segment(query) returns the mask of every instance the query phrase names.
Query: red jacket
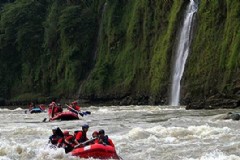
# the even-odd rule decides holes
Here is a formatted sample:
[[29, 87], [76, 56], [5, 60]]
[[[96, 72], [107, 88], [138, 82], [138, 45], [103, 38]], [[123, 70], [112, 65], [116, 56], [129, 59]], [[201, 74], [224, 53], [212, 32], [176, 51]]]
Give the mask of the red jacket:
[[78, 142], [80, 143], [84, 142], [88, 140], [86, 133], [83, 132], [83, 131], [79, 131], [77, 132], [75, 137]]
[[48, 113], [50, 117], [53, 117], [57, 114], [62, 112], [63, 110], [61, 107], [57, 106], [49, 106]]
[[71, 111], [71, 107], [72, 108], [77, 111], [80, 111], [80, 106], [76, 105], [71, 105], [67, 108]]
[[58, 146], [60, 147], [64, 147], [70, 145], [68, 146], [74, 147], [76, 145], [74, 140], [75, 140], [73, 135], [69, 135], [67, 136], [66, 136], [58, 140]]

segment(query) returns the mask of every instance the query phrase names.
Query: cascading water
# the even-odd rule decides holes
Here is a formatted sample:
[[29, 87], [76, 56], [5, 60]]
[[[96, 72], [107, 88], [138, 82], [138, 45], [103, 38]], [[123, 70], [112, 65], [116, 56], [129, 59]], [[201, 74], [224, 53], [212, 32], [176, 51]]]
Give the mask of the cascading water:
[[171, 94], [170, 105], [173, 106], [177, 106], [179, 105], [180, 91], [180, 82], [184, 71], [185, 63], [189, 53], [189, 47], [191, 43], [191, 36], [193, 23], [194, 17], [194, 13], [196, 13], [198, 8], [198, 4], [194, 0], [190, 0], [190, 2], [185, 13], [184, 18], [184, 22], [182, 27], [180, 31], [180, 37], [178, 41], [175, 60], [174, 69], [172, 73], [172, 83]]

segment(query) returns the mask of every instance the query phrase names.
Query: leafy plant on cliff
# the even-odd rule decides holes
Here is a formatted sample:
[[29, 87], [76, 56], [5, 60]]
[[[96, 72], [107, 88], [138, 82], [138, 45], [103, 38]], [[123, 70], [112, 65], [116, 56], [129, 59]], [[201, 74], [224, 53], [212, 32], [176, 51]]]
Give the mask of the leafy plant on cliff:
[[240, 10], [239, 11], [240, 2], [236, 0], [231, 1], [227, 0], [222, 1], [201, 1], [197, 15], [196, 33], [194, 37], [192, 52], [189, 58], [184, 81], [187, 85], [187, 89], [189, 93], [191, 93], [193, 97], [207, 97], [214, 94], [218, 93], [222, 93], [231, 95], [234, 85], [233, 86], [235, 80], [240, 79], [239, 74], [239, 68], [240, 66], [239, 61], [240, 57], [239, 52], [240, 41], [239, 36], [240, 36], [239, 32], [240, 26], [239, 16]]
[[4, 67], [4, 73], [9, 76], [4, 76], [5, 80], [11, 88], [7, 94], [13, 96], [21, 93], [39, 89], [39, 81], [38, 76], [35, 72], [39, 65], [38, 60], [34, 57], [39, 57], [42, 51], [41, 47], [42, 39], [43, 28], [40, 23], [43, 21], [45, 13], [45, 1], [39, 2], [24, 0], [18, 0], [13, 3], [7, 4], [1, 14], [0, 28], [1, 32], [0, 49], [1, 47], [1, 60]]

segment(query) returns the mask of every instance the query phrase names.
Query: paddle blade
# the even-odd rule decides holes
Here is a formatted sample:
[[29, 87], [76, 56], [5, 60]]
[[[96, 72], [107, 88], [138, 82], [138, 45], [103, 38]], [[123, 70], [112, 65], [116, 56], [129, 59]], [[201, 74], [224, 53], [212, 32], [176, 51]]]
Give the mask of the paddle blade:
[[83, 118], [84, 114], [80, 112], [79, 112], [79, 116], [80, 114]]
[[91, 112], [89, 111], [84, 112], [87, 114], [91, 114]]
[[44, 118], [42, 122], [46, 122], [47, 118]]

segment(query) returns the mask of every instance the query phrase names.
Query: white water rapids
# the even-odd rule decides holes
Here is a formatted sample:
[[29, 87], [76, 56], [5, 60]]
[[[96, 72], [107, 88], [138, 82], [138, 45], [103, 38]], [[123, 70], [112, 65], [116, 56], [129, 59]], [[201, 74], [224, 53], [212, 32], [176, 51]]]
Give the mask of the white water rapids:
[[18, 108], [13, 110], [5, 109], [0, 109], [0, 160], [75, 160], [79, 158], [66, 155], [63, 149], [50, 149], [47, 145], [48, 139], [51, 134], [51, 127], [58, 126], [63, 130], [67, 130], [73, 131], [81, 128], [82, 124], [88, 123], [90, 126], [88, 133], [89, 139], [92, 132], [101, 129], [105, 129], [106, 134], [112, 139], [116, 147], [117, 153], [125, 160], [236, 160], [240, 159], [240, 154], [239, 150], [240, 144], [240, 121], [226, 120], [221, 119], [221, 115], [229, 112], [231, 110], [200, 110], [192, 111], [181, 108], [175, 108], [167, 106], [125, 106], [95, 107], [94, 106], [87, 108], [82, 108], [83, 111], [92, 111], [91, 115], [83, 117], [82, 120], [69, 121], [41, 122], [47, 115], [47, 113], [33, 114], [25, 114], [24, 109]]

